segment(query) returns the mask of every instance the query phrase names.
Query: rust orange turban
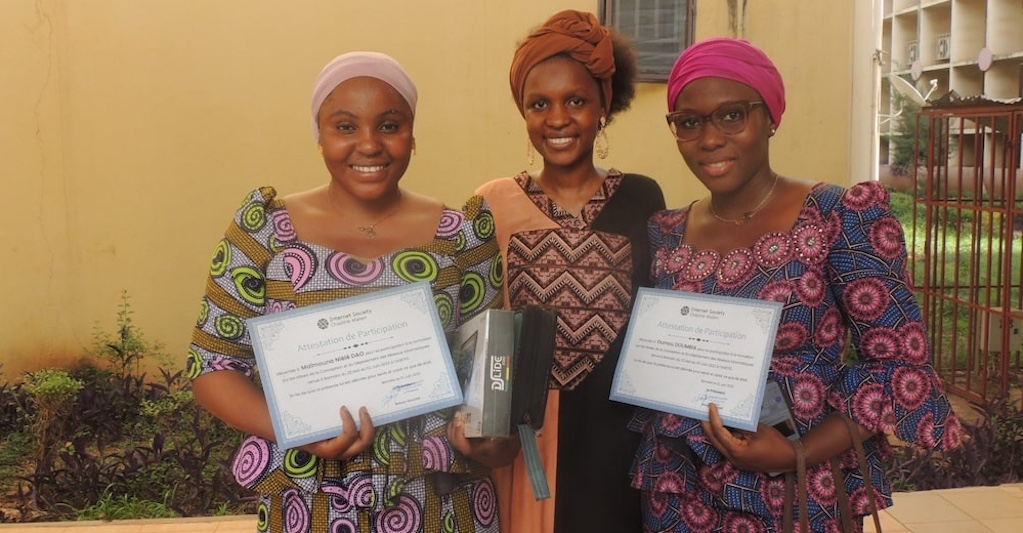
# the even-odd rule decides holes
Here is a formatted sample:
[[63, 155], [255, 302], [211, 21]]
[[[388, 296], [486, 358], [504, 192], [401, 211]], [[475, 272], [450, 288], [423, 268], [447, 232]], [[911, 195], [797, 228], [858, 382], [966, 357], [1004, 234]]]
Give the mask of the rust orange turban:
[[537, 64], [558, 54], [566, 53], [573, 59], [583, 64], [594, 78], [600, 83], [605, 114], [610, 111], [612, 92], [611, 78], [615, 71], [614, 52], [610, 33], [592, 14], [573, 10], [565, 10], [554, 15], [538, 29], [531, 34], [520, 44], [513, 58], [509, 76], [512, 94], [521, 114], [523, 110], [523, 94], [525, 80], [528, 74]]

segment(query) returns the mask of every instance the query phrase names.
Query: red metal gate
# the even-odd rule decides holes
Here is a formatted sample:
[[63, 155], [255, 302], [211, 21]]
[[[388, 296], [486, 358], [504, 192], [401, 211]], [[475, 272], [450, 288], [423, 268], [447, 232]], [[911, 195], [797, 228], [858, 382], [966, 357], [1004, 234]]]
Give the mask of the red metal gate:
[[917, 188], [912, 227], [906, 227], [911, 269], [930, 332], [935, 367], [949, 390], [979, 404], [1020, 394], [1023, 363], [1023, 191], [1020, 152], [1023, 103], [1006, 104], [974, 99], [940, 103], [920, 110], [917, 121], [917, 145], [925, 148], [925, 165], [915, 169]]

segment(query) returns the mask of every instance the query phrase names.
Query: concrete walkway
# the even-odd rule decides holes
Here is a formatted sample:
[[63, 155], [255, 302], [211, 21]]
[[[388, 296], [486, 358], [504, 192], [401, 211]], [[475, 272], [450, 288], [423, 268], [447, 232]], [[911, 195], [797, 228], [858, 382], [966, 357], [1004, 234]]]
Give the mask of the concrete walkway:
[[[883, 533], [1023, 533], [1023, 483], [991, 487], [979, 487], [894, 494], [895, 506], [881, 513]], [[114, 522], [67, 522], [8, 525], [0, 523], [0, 532], [25, 533], [255, 533], [255, 516], [243, 516], [122, 521]], [[866, 533], [874, 532], [873, 522], [869, 518], [866, 522]]]

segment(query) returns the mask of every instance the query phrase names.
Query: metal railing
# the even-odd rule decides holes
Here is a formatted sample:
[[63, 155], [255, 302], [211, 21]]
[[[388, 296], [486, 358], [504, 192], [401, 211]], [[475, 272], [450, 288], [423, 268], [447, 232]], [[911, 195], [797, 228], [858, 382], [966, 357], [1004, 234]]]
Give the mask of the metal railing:
[[911, 268], [929, 331], [935, 367], [949, 391], [982, 405], [998, 398], [1017, 397], [1023, 389], [1023, 206], [1023, 173], [1020, 169], [1020, 147], [1023, 105], [976, 100], [922, 108], [917, 115], [916, 146], [921, 148], [921, 166], [915, 167], [916, 199], [913, 205], [913, 224], [906, 228]]

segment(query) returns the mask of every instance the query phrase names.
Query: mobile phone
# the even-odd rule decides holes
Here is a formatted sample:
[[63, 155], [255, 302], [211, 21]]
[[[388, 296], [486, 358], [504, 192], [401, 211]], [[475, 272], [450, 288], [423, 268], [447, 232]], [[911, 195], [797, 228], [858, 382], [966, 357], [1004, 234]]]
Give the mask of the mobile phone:
[[772, 426], [791, 440], [798, 440], [800, 436], [788, 402], [777, 382], [773, 380], [767, 381], [759, 422]]
[[[790, 440], [798, 440], [800, 435], [788, 401], [777, 382], [773, 380], [767, 380], [764, 397], [762, 404], [759, 422], [772, 426]], [[777, 476], [779, 472], [770, 472], [770, 476]]]

